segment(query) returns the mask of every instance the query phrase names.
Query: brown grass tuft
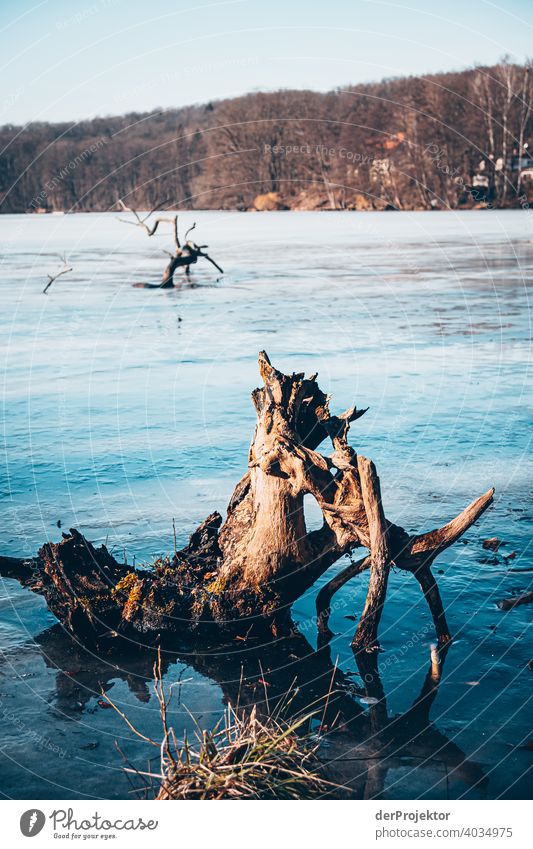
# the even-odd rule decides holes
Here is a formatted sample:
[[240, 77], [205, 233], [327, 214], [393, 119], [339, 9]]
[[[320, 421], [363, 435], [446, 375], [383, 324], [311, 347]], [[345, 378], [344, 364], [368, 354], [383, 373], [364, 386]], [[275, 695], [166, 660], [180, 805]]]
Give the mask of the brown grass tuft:
[[178, 742], [173, 728], [168, 726], [168, 707], [172, 697], [172, 686], [167, 697], [164, 692], [159, 656], [154, 668], [155, 693], [159, 703], [163, 734], [162, 741], [156, 742], [137, 730], [106, 694], [102, 694], [140, 738], [158, 748], [160, 755], [160, 772], [142, 772], [131, 767], [126, 770], [139, 776], [152, 797], [160, 800], [183, 799], [306, 799], [320, 796], [333, 786], [320, 775], [322, 767], [317, 755], [321, 732], [311, 733], [311, 723], [320, 711], [318, 707], [288, 718], [291, 697], [282, 699], [274, 709], [267, 708], [266, 715], [259, 716], [256, 706], [246, 710], [228, 704], [223, 717], [211, 731], [202, 730], [197, 724], [194, 743], [185, 736], [183, 742]]

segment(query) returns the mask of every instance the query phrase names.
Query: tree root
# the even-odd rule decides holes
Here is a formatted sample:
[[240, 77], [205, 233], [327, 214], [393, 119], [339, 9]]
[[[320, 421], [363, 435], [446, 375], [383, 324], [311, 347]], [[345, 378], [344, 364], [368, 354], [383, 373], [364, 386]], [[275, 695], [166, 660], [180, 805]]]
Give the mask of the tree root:
[[[492, 503], [494, 490], [488, 490], [448, 524], [428, 533], [412, 536], [384, 516], [379, 479], [373, 462], [357, 454], [347, 441], [350, 425], [366, 412], [353, 406], [340, 415], [330, 414], [329, 399], [318, 386], [315, 375], [306, 378], [303, 373], [284, 374], [273, 367], [265, 352], [259, 353], [259, 367], [264, 385], [251, 394], [258, 420], [250, 448], [248, 468], [231, 497], [224, 522], [217, 512], [208, 517], [191, 537], [189, 544], [172, 558], [158, 561], [151, 570], [133, 569], [116, 561], [104, 546], [96, 548], [74, 529], [59, 544], [47, 543], [34, 561], [0, 558], [0, 571], [45, 597], [49, 607], [67, 629], [86, 640], [99, 640], [103, 635], [141, 633], [155, 636], [163, 632], [229, 630], [243, 636], [265, 628], [276, 635], [291, 631], [290, 608], [333, 563], [362, 545], [370, 555], [347, 567], [322, 588], [317, 598], [318, 626], [322, 635], [328, 635], [328, 612], [333, 594], [349, 580], [370, 566], [370, 578], [365, 606], [352, 643], [357, 651], [374, 651], [378, 646], [378, 628], [386, 596], [388, 576], [392, 565], [414, 573], [429, 606], [441, 647], [451, 639], [439, 590], [430, 567], [435, 558], [459, 538]], [[306, 530], [303, 496], [312, 494], [323, 512], [323, 526], [316, 531]], [[316, 449], [326, 439], [334, 448], [330, 457]]]

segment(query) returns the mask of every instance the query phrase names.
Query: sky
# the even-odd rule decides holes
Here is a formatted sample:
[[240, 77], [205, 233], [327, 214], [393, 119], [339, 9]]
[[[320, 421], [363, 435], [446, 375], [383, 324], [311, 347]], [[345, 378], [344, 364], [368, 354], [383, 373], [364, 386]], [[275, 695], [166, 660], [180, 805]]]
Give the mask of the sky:
[[0, 124], [20, 124], [32, 121], [78, 121], [85, 118], [164, 109], [239, 95], [249, 91], [299, 87], [325, 91], [341, 86], [389, 77], [464, 68], [476, 63], [493, 64], [505, 53], [520, 62], [533, 52], [533, 0], [446, 0], [388, 0], [211, 0], [0, 0]]

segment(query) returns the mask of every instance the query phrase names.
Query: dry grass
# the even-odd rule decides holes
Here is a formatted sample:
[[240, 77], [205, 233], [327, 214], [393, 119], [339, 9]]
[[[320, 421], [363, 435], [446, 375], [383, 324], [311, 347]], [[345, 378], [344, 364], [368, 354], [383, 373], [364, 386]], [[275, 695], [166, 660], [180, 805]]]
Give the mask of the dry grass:
[[162, 687], [160, 660], [154, 667], [155, 691], [159, 704], [163, 733], [162, 742], [157, 742], [138, 731], [110, 699], [106, 698], [133, 731], [143, 740], [159, 748], [160, 771], [142, 772], [130, 766], [127, 771], [141, 778], [149, 795], [160, 800], [183, 799], [306, 799], [320, 796], [334, 786], [320, 775], [322, 767], [316, 753], [320, 743], [320, 732], [311, 733], [311, 722], [322, 710], [317, 706], [288, 719], [291, 697], [283, 698], [272, 711], [268, 706], [266, 715], [260, 717], [255, 706], [247, 710], [229, 705], [213, 730], [203, 730], [196, 724], [195, 740], [179, 742], [172, 727], [168, 726], [168, 707], [172, 697], [172, 685], [167, 696]]
[[296, 799], [316, 797], [326, 790], [327, 784], [318, 774], [320, 764], [316, 755], [317, 744], [311, 745], [308, 736], [299, 733], [312, 717], [305, 715], [290, 723], [271, 714], [260, 719], [254, 706], [250, 713], [239, 713], [230, 705], [225, 712], [224, 717], [212, 732], [197, 733], [197, 745], [191, 745], [186, 739], [181, 746], [173, 747], [171, 761], [167, 761], [164, 775], [157, 798], [162, 799]]

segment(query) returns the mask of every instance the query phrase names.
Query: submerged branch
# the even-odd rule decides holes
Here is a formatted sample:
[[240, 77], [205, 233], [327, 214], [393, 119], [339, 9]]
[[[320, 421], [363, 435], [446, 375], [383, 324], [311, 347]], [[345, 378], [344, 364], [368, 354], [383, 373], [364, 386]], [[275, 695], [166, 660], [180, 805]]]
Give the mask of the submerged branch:
[[524, 593], [523, 593], [523, 594], [506, 599], [497, 602], [497, 606], [502, 610], [509, 610], [519, 606], [533, 603], [533, 591]]
[[43, 290], [43, 294], [46, 294], [51, 285], [61, 276], [70, 272], [73, 270], [73, 266], [69, 266], [65, 255], [60, 257], [63, 263], [63, 268], [54, 275], [47, 274], [49, 281]]

